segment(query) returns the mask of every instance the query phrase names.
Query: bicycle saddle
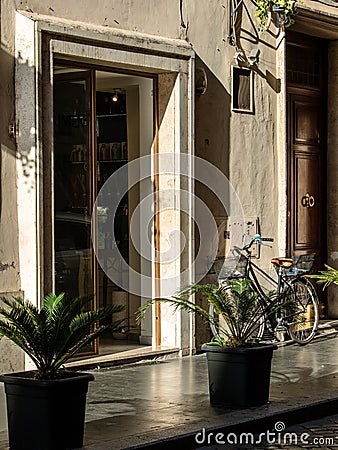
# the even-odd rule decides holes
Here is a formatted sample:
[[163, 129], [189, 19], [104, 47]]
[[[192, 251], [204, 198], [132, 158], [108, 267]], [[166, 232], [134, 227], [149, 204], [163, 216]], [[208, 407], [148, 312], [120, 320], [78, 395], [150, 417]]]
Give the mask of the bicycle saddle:
[[293, 266], [294, 262], [292, 258], [278, 257], [280, 258], [274, 258], [271, 260], [272, 264], [277, 265], [275, 266], [280, 266], [284, 268], [291, 268], [289, 267]]

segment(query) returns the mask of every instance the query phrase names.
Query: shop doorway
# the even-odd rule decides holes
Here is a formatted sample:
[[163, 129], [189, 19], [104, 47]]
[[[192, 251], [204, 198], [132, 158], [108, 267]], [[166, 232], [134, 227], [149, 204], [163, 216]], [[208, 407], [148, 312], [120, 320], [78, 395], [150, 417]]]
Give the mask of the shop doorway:
[[[124, 260], [140, 273], [142, 262], [134, 247], [129, 231], [130, 218], [140, 201], [143, 192], [141, 185], [135, 185], [123, 195], [113, 218], [108, 208], [103, 208], [107, 225], [97, 237], [97, 254], [94, 253], [91, 238], [91, 222], [93, 206], [103, 187], [117, 170], [132, 160], [152, 151], [154, 136], [153, 116], [154, 118], [153, 78], [130, 74], [68, 66], [57, 62], [54, 71], [54, 235], [55, 292], [64, 292], [70, 300], [76, 296], [93, 295], [93, 307], [97, 308], [111, 304], [124, 304], [125, 311], [107, 319], [107, 323], [124, 318], [124, 329], [119, 333], [106, 332], [91, 348], [85, 348], [85, 353], [102, 355], [137, 348], [140, 344], [141, 332], [134, 319], [134, 313], [141, 303], [141, 296], [128, 293], [128, 289], [107, 277], [106, 265], [110, 264], [109, 255], [112, 244], [112, 225], [114, 229], [115, 242]], [[109, 195], [119, 194], [120, 187], [112, 184]]]

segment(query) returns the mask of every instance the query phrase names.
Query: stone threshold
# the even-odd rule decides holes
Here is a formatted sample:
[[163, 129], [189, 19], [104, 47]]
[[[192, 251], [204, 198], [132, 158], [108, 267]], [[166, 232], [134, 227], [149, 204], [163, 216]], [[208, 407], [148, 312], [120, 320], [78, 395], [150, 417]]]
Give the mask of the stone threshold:
[[115, 353], [108, 354], [99, 356], [95, 356], [70, 362], [65, 364], [66, 368], [77, 370], [85, 370], [98, 369], [106, 367], [120, 366], [120, 365], [136, 363], [143, 361], [148, 361], [173, 357], [179, 357], [179, 348], [173, 347], [157, 347], [155, 348], [148, 346], [138, 348]]

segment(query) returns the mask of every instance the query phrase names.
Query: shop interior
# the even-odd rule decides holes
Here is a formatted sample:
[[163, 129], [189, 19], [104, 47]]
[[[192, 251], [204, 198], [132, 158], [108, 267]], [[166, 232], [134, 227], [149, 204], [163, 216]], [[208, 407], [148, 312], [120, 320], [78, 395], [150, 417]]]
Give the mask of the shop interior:
[[115, 172], [143, 153], [151, 152], [153, 140], [153, 79], [129, 74], [87, 69], [56, 64], [54, 74], [54, 240], [55, 292], [64, 292], [69, 299], [79, 296], [93, 295], [93, 307], [97, 308], [112, 304], [124, 304], [125, 310], [105, 320], [107, 324], [123, 318], [122, 330], [114, 333], [108, 331], [90, 348], [84, 349], [87, 356], [100, 355], [136, 349], [152, 342], [141, 339], [141, 328], [135, 323], [134, 314], [141, 303], [141, 297], [131, 293], [109, 277], [107, 267], [115, 262], [111, 260], [111, 247], [116, 245], [125, 262], [132, 265], [134, 269], [140, 271], [141, 260], [132, 243], [129, 231], [130, 218], [140, 199], [140, 186], [134, 186], [122, 195], [113, 216], [108, 207], [102, 208], [101, 225], [98, 232], [95, 254], [92, 243], [91, 222], [94, 202], [102, 195], [103, 187], [110, 183], [109, 195], [120, 195], [121, 187], [109, 181]]

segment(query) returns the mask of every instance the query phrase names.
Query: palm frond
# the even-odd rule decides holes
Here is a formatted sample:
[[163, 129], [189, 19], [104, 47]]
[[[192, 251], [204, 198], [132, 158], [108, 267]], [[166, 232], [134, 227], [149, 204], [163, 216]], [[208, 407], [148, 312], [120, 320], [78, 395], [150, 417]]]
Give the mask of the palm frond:
[[63, 335], [55, 349], [53, 363], [58, 367], [72, 356], [83, 347], [89, 343], [98, 336], [108, 329], [112, 331], [117, 331], [118, 326], [126, 319], [123, 319], [110, 325], [100, 326], [95, 329], [95, 325], [99, 323], [99, 321], [114, 313], [123, 311], [124, 307], [121, 305], [113, 305], [106, 308], [102, 308], [96, 311], [86, 311], [76, 314], [68, 325], [67, 330], [67, 335]]
[[121, 330], [121, 326], [125, 319], [121, 319], [114, 322], [110, 325], [102, 325], [98, 327], [90, 332], [83, 333], [81, 338], [79, 334], [75, 340], [74, 338], [72, 345], [69, 345], [67, 350], [66, 347], [60, 354], [55, 356], [54, 364], [57, 369], [63, 365], [68, 360], [77, 353], [80, 349], [84, 347], [91, 342], [97, 337], [107, 330], [109, 330], [112, 332], [119, 331]]
[[23, 349], [35, 362], [39, 359], [37, 355], [41, 353], [42, 347], [42, 334], [43, 322], [40, 317], [38, 309], [28, 301], [23, 301], [20, 297], [15, 297], [11, 300], [7, 299], [1, 299], [8, 308], [0, 308], [0, 315], [6, 320], [1, 322], [1, 329], [0, 334], [10, 339]]
[[149, 300], [137, 310], [136, 315], [136, 320], [138, 324], [141, 323], [144, 318], [146, 311], [156, 302], [168, 303], [172, 305], [175, 311], [178, 310], [183, 310], [187, 311], [191, 313], [195, 313], [208, 323], [212, 318], [208, 312], [197, 304], [190, 300], [190, 298], [193, 294], [200, 293], [211, 297], [215, 286], [209, 285], [194, 285], [185, 289], [176, 296], [168, 298], [157, 298]]
[[37, 367], [40, 378], [56, 378], [61, 367], [66, 361], [78, 351], [109, 328], [115, 331], [121, 324], [122, 320], [117, 321], [110, 325], [98, 326], [99, 321], [114, 313], [124, 311], [123, 305], [116, 305], [94, 311], [88, 309], [88, 304], [92, 301], [92, 297], [81, 297], [74, 299], [68, 299], [62, 294], [49, 294], [43, 299], [42, 306], [40, 310], [30, 303], [18, 297], [11, 299], [5, 298], [1, 299], [4, 306], [0, 306], [0, 337], [5, 336], [18, 346], [30, 357]]
[[[219, 334], [213, 342], [219, 345], [238, 346], [243, 346], [254, 340], [262, 321], [274, 314], [284, 305], [284, 300], [271, 297], [267, 300], [262, 299], [258, 293], [253, 290], [249, 280], [232, 280], [229, 285], [225, 288], [210, 284], [202, 285], [197, 284], [184, 289], [176, 295], [169, 298], [162, 298], [152, 299], [147, 302], [137, 311], [136, 317], [138, 324], [144, 319], [146, 311], [157, 301], [172, 304], [175, 310], [179, 309], [186, 310], [199, 316], [207, 323], [213, 325]], [[214, 313], [221, 317], [218, 321], [205, 309], [200, 306], [194, 301], [193, 294], [201, 294], [207, 301], [209, 305], [213, 305]]]
[[338, 285], [338, 270], [328, 265], [325, 265], [325, 266], [327, 270], [321, 271], [320, 270], [319, 274], [308, 275], [309, 278], [312, 278], [317, 279], [317, 283], [325, 285], [323, 287], [324, 290], [326, 288], [333, 283], [333, 284]]

